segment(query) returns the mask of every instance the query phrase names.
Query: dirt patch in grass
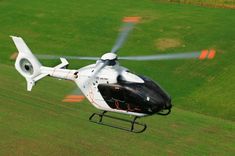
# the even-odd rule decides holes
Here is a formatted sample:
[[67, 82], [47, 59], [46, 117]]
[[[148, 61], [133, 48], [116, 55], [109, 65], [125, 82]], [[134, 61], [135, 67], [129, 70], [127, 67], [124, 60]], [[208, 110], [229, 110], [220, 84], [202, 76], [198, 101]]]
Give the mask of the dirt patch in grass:
[[168, 38], [159, 38], [161, 39], [157, 39], [155, 42], [155, 44], [156, 48], [163, 51], [170, 48], [174, 48], [182, 46], [182, 41], [178, 39]]

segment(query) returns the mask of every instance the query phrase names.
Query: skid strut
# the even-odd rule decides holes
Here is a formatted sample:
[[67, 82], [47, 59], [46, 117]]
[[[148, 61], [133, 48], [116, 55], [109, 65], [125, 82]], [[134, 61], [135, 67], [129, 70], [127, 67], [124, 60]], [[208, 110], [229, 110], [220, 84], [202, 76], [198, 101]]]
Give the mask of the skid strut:
[[[133, 120], [129, 120], [113, 116], [105, 114], [108, 112], [106, 111], [101, 112], [103, 113], [94, 113], [90, 116], [89, 121], [90, 121], [97, 124], [108, 126], [110, 127], [119, 129], [131, 132], [137, 133], [141, 133], [145, 131], [147, 127], [147, 125], [143, 123], [140, 123], [136, 121], [139, 117], [135, 116]], [[127, 122], [131, 124], [130, 129], [119, 126], [106, 123], [103, 122], [103, 117], [105, 117], [121, 121]], [[99, 120], [94, 120], [94, 117], [97, 116], [99, 117]], [[137, 129], [136, 130], [136, 126], [134, 125], [138, 125], [138, 127], [142, 127]]]

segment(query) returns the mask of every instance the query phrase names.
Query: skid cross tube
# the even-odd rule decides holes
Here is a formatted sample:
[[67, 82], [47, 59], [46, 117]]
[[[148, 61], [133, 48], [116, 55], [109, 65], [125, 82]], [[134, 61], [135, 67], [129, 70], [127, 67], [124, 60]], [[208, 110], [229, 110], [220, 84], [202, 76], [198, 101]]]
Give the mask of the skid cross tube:
[[[94, 113], [89, 117], [89, 121], [90, 121], [97, 124], [108, 126], [110, 127], [119, 129], [131, 132], [137, 133], [141, 133], [145, 131], [147, 127], [147, 125], [143, 123], [140, 123], [136, 121], [139, 117], [135, 116], [133, 120], [130, 120], [117, 117], [105, 114], [108, 112], [106, 111], [101, 112], [103, 113]], [[119, 126], [106, 123], [103, 122], [103, 117], [105, 117], [121, 121], [127, 122], [131, 124], [131, 126], [128, 130], [128, 128], [126, 128]], [[143, 128], [139, 129], [135, 129], [135, 125], [141, 126]], [[98, 121], [92, 119], [96, 116], [100, 117]]]

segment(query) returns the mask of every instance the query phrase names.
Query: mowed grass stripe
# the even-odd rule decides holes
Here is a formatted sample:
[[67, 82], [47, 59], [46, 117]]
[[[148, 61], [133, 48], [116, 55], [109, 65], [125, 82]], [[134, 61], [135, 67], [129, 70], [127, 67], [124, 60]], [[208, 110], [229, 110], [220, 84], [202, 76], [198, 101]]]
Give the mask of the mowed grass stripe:
[[[140, 119], [148, 124], [148, 130], [144, 133], [140, 135], [132, 134], [111, 128], [90, 123], [88, 120], [89, 115], [96, 110], [87, 101], [72, 105], [64, 105], [63, 102], [39, 100], [51, 95], [53, 99], [64, 93], [60, 92], [50, 95], [50, 91], [48, 91], [39, 85], [34, 88], [33, 94], [17, 94], [17, 91], [12, 92], [14, 96], [25, 100], [12, 99], [8, 97], [1, 99], [0, 111], [1, 121], [1, 128], [0, 128], [2, 139], [0, 143], [1, 148], [0, 152], [12, 155], [19, 153], [25, 155], [38, 154], [47, 155], [51, 153], [56, 156], [60, 151], [62, 155], [70, 154], [74, 155], [81, 154], [89, 154], [103, 155], [104, 153], [114, 155], [121, 155], [124, 149], [128, 155], [144, 155], [146, 152], [145, 146], [150, 147], [147, 151], [148, 155], [155, 155], [157, 150], [159, 154], [191, 154], [195, 153], [206, 154], [217, 154], [221, 155], [234, 152], [233, 146], [234, 142], [234, 123], [229, 121], [180, 110], [174, 107], [172, 114], [168, 117], [153, 116], [148, 118]], [[6, 72], [10, 75], [18, 77], [19, 75], [13, 69], [15, 68], [4, 65], [0, 66], [5, 68], [0, 68], [2, 73]], [[0, 86], [9, 93], [9, 83], [4, 83]], [[55, 81], [49, 81], [52, 87], [58, 88], [58, 83]], [[10, 77], [2, 75], [0, 79], [5, 81]], [[20, 79], [13, 82], [13, 84], [19, 84], [22, 80]], [[58, 82], [64, 87], [64, 81]], [[42, 80], [41, 85], [48, 84]], [[25, 84], [20, 84], [23, 90]], [[216, 146], [216, 149], [210, 148]], [[42, 91], [46, 94], [41, 94]], [[126, 150], [129, 145], [131, 146]], [[15, 149], [14, 151], [9, 149]]]

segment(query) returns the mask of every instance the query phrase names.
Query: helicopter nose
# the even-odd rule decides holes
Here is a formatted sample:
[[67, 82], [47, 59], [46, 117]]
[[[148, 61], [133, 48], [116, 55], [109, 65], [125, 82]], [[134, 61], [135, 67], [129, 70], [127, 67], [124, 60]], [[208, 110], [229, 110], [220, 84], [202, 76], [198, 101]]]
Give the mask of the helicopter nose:
[[165, 110], [171, 110], [172, 106], [171, 101], [169, 100], [163, 100], [162, 98], [162, 101], [161, 101], [156, 102], [155, 100], [155, 102], [151, 104], [151, 108], [152, 112], [157, 113], [160, 111]]
[[170, 114], [172, 106], [171, 101], [171, 99], [169, 99], [166, 101], [165, 102], [162, 106], [163, 106], [160, 110], [156, 112], [158, 115], [165, 115], [163, 116]]
[[165, 107], [165, 109], [171, 109], [172, 107], [171, 98], [170, 100], [166, 102]]

